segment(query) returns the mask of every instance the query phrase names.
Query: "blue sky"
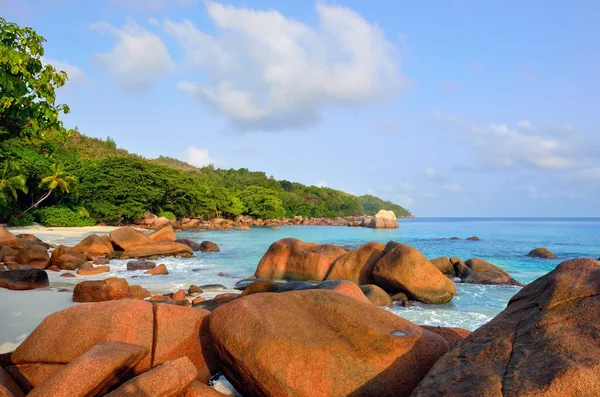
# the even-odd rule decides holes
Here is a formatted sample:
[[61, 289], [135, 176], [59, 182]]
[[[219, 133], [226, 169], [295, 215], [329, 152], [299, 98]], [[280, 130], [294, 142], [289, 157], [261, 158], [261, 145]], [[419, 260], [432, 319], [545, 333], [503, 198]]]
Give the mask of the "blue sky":
[[357, 194], [372, 193], [405, 206], [418, 216], [600, 216], [597, 198], [600, 191], [600, 119], [598, 113], [600, 78], [599, 24], [600, 3], [593, 1], [432, 0], [416, 1], [243, 1], [205, 2], [193, 0], [0, 0], [0, 14], [8, 19], [34, 28], [47, 39], [45, 61], [68, 72], [70, 80], [57, 97], [73, 109], [64, 122], [90, 136], [113, 138], [123, 148], [150, 158], [166, 155], [201, 165], [211, 162], [220, 167], [258, 169], [277, 178], [332, 187]]

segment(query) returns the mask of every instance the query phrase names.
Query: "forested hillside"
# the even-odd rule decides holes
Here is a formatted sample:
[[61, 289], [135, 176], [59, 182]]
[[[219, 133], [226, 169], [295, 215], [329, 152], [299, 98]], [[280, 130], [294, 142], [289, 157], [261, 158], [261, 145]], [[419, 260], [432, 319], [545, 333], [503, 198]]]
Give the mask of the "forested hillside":
[[29, 28], [24, 28], [0, 18], [0, 221], [22, 226], [37, 221], [52, 226], [84, 226], [103, 222], [109, 224], [127, 223], [149, 211], [169, 217], [228, 218], [245, 215], [268, 219], [297, 216], [318, 217], [333, 217], [349, 215], [372, 215], [380, 209], [391, 209], [399, 216], [410, 215], [404, 208], [369, 195], [357, 197], [337, 190], [304, 185], [284, 180], [278, 181], [262, 172], [254, 172], [247, 169], [216, 169], [212, 166], [197, 168], [178, 160], [165, 157], [149, 160], [121, 149], [109, 138], [105, 140], [87, 137], [78, 131], [65, 129], [60, 118], [61, 113], [69, 113], [68, 105], [55, 104], [55, 91], [67, 81], [67, 74], [42, 63], [44, 39]]

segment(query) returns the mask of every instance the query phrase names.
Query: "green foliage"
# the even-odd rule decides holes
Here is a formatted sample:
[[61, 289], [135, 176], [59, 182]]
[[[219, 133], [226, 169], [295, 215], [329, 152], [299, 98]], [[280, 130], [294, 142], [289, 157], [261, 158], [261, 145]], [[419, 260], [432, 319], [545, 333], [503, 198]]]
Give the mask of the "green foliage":
[[35, 214], [41, 223], [45, 226], [52, 227], [77, 227], [94, 226], [95, 222], [91, 219], [82, 216], [78, 213], [67, 206], [60, 205], [56, 206], [45, 207], [37, 210]]
[[31, 213], [27, 213], [22, 216], [16, 216], [14, 215], [10, 217], [8, 221], [8, 225], [14, 227], [20, 227], [29, 226], [33, 225], [35, 221], [35, 216]]
[[30, 28], [21, 28], [16, 24], [7, 22], [4, 18], [0, 18], [0, 140], [15, 136], [46, 137], [49, 133], [67, 134], [59, 117], [60, 113], [69, 113], [68, 105], [55, 105], [55, 89], [64, 85], [68, 78], [64, 71], [59, 72], [52, 66], [42, 64], [41, 58], [44, 54], [43, 44], [46, 40]]
[[168, 211], [162, 211], [157, 215], [160, 217], [164, 217], [172, 221], [177, 219], [176, 218], [176, 217], [172, 212]]
[[285, 210], [282, 205], [282, 202], [272, 190], [257, 186], [250, 186], [239, 193], [239, 197], [244, 207], [246, 213], [263, 219], [281, 219], [285, 214]]
[[0, 172], [0, 200], [7, 204], [10, 199], [17, 201], [18, 199], [18, 190], [27, 194], [28, 190], [26, 183], [26, 177], [21, 174], [18, 166], [6, 160]]

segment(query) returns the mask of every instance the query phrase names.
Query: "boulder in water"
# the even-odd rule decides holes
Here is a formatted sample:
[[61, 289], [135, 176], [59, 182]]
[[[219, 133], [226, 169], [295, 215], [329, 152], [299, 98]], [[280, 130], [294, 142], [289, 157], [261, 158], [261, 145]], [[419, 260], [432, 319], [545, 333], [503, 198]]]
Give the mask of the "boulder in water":
[[529, 257], [539, 258], [546, 259], [555, 259], [556, 255], [548, 249], [546, 248], [540, 247], [542, 248], [537, 248], [531, 251], [526, 255]]
[[328, 280], [342, 279], [351, 281], [359, 285], [373, 284], [373, 269], [377, 261], [385, 248], [384, 244], [373, 242], [369, 242], [358, 248], [348, 252], [335, 259], [332, 263], [326, 278]]

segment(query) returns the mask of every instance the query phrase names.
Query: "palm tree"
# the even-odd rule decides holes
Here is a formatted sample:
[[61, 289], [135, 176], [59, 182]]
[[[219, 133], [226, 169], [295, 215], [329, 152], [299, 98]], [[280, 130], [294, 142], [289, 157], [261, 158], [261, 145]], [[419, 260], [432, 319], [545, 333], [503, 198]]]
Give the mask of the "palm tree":
[[12, 197], [16, 202], [18, 198], [18, 190], [24, 193], [28, 193], [28, 189], [26, 185], [26, 177], [18, 173], [20, 169], [15, 165], [11, 164], [7, 159], [1, 171], [0, 180], [0, 199], [6, 203]]
[[60, 163], [56, 163], [51, 166], [51, 170], [52, 174], [42, 179], [38, 187], [46, 186], [48, 188], [48, 192], [43, 196], [35, 203], [20, 215], [23, 215], [32, 209], [37, 208], [41, 202], [48, 198], [52, 193], [55, 189], [59, 188], [61, 192], [68, 193], [70, 189], [69, 182], [75, 181], [75, 178], [66, 174], [64, 170], [64, 166]]

